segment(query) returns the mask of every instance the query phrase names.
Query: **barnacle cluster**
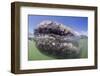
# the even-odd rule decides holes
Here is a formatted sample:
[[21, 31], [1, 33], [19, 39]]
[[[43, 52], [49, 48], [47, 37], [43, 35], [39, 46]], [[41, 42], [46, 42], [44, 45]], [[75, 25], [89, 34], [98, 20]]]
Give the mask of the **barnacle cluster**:
[[38, 26], [34, 31], [34, 40], [36, 44], [36, 46], [39, 50], [40, 52], [46, 55], [51, 56], [55, 58], [61, 59], [66, 58], [78, 58], [79, 56], [80, 51], [79, 44], [79, 40], [73, 30], [70, 28], [69, 27], [57, 22], [46, 20], [38, 24]]

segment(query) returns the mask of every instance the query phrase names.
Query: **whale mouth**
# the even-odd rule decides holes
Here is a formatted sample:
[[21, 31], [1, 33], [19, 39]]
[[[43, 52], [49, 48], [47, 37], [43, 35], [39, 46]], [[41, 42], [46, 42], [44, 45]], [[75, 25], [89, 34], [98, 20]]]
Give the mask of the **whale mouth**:
[[56, 23], [58, 22], [50, 21], [45, 21], [41, 22], [38, 26], [40, 26], [34, 30], [34, 41], [36, 42], [36, 46], [39, 50], [41, 52], [46, 55], [55, 57], [56, 58], [75, 58], [79, 56], [79, 52], [80, 52], [78, 40], [75, 34], [70, 28], [65, 26], [62, 24]]

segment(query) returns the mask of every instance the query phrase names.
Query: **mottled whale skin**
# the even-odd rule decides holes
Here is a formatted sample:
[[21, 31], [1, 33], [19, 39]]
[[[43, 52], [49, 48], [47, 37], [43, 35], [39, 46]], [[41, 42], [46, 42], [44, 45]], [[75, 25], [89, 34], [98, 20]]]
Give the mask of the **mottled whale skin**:
[[51, 21], [45, 20], [38, 24], [38, 26], [34, 31], [34, 40], [36, 44], [36, 46], [39, 50], [40, 52], [46, 55], [51, 56], [58, 59], [62, 59], [67, 58], [65, 59], [70, 58], [79, 58], [80, 56], [79, 40], [79, 38], [75, 32], [69, 27], [57, 22], [53, 21]]

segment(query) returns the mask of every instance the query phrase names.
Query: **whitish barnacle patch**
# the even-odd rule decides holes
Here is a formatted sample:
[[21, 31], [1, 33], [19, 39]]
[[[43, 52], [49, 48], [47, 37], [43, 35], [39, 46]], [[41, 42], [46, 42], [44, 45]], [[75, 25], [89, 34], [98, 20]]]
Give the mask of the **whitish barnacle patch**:
[[45, 20], [38, 24], [38, 26], [34, 31], [34, 41], [36, 42], [36, 46], [39, 50], [40, 52], [46, 55], [51, 56], [55, 58], [61, 59], [64, 58], [78, 58], [80, 55], [80, 51], [79, 44], [78, 40], [79, 41], [74, 31], [69, 27], [60, 23], [53, 21]]

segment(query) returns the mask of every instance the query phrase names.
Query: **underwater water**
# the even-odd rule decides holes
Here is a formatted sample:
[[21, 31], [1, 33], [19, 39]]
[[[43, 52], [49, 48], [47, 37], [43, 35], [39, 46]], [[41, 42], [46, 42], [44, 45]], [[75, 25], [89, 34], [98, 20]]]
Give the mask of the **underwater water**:
[[[28, 50], [28, 60], [50, 60], [59, 59], [61, 58], [57, 58], [53, 56], [46, 55], [40, 52], [40, 51], [36, 46], [34, 40], [28, 40], [28, 45], [29, 43], [28, 47], [29, 45]], [[88, 56], [88, 38], [84, 38], [79, 40], [80, 53], [80, 57], [77, 58], [87, 58]], [[65, 59], [71, 59], [69, 58], [62, 58]], [[74, 59], [73, 57], [72, 59]]]

